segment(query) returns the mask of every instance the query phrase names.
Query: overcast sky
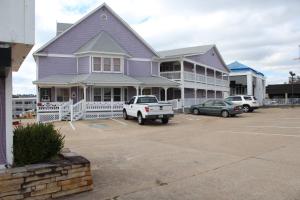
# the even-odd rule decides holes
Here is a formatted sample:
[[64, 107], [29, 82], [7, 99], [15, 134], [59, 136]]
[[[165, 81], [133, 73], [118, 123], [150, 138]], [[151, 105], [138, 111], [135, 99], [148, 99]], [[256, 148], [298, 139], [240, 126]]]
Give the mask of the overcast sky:
[[[300, 0], [252, 0], [245, 1], [231, 0], [213, 0], [209, 1], [189, 0], [119, 0], [109, 0], [105, 2], [126, 21], [156, 50], [161, 50], [208, 44], [216, 44], [224, 59], [227, 64], [237, 60], [262, 72], [266, 75], [268, 84], [275, 83], [282, 83], [287, 81], [288, 71], [293, 70], [300, 76], [300, 60], [294, 60], [299, 57], [300, 33]], [[41, 0], [36, 0], [36, 44], [18, 72], [13, 74], [14, 86], [14, 94], [20, 93], [24, 94], [35, 93], [35, 87], [31, 82], [36, 79], [36, 66], [32, 56], [32, 52], [55, 36], [56, 22], [63, 22], [74, 23], [90, 11], [104, 2], [100, 0], [53, 0], [49, 1]]]

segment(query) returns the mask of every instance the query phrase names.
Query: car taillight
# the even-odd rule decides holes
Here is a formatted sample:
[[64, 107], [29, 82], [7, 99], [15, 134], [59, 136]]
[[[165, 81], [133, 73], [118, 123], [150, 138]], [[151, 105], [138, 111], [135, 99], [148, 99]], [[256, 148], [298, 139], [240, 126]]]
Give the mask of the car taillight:
[[235, 111], [237, 111], [241, 109], [237, 106], [235, 107], [234, 108]]
[[145, 112], [149, 112], [149, 107], [145, 107]]

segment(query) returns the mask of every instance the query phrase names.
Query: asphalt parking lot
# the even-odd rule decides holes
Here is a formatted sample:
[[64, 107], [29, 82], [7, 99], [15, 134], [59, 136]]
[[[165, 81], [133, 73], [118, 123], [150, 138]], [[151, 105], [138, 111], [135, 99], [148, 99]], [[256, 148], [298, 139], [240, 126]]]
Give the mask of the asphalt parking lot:
[[272, 200], [295, 199], [300, 199], [300, 108], [274, 108], [270, 109], [261, 109], [253, 113], [249, 113], [233, 118], [223, 118], [210, 116], [178, 114], [167, 126], [159, 123], [151, 123], [140, 127], [135, 120], [110, 120], [80, 121], [71, 123], [61, 121], [56, 124], [66, 136], [66, 147], [86, 157], [91, 161], [94, 184], [94, 191], [80, 194], [66, 198], [74, 200], [85, 199], [89, 200], [94, 199], [176, 199], [180, 200], [185, 199], [228, 199], [232, 200], [251, 199], [268, 199]]

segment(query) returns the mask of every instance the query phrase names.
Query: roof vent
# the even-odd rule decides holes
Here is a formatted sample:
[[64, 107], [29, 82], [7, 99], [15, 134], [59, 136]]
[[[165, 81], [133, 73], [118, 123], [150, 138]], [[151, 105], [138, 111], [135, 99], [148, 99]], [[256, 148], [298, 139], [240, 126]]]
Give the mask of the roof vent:
[[107, 19], [107, 15], [106, 14], [102, 14], [101, 17], [101, 19], [106, 21]]

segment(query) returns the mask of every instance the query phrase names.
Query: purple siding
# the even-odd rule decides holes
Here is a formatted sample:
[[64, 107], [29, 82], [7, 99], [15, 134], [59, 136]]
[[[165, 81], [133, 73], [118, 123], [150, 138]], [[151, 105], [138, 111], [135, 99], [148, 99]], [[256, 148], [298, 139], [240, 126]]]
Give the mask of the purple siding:
[[220, 70], [227, 71], [229, 70], [222, 64], [221, 59], [218, 55], [214, 49], [213, 47], [212, 49], [207, 52], [208, 53], [191, 56], [189, 56], [186, 58], [193, 60], [193, 61], [202, 63]]
[[147, 61], [146, 62], [144, 61], [134, 61], [130, 60], [129, 62], [128, 60], [128, 63], [130, 67], [128, 75], [129, 74], [131, 76], [151, 76], [151, 62]]
[[76, 74], [77, 72], [77, 63], [76, 58], [71, 58], [51, 57], [39, 57], [39, 61], [38, 78], [42, 78], [50, 75], [61, 74]]
[[128, 75], [128, 74], [127, 65], [128, 67], [127, 62], [128, 62], [127, 59], [124, 59], [124, 74], [127, 75]]
[[134, 96], [136, 95], [136, 89], [133, 87], [128, 87], [128, 100], [129, 100]]
[[159, 71], [158, 62], [152, 62], [152, 75], [157, 75], [158, 76], [159, 75]]
[[82, 57], [78, 58], [78, 74], [88, 74], [90, 71], [90, 57], [88, 56], [84, 57]]
[[6, 122], [5, 105], [5, 78], [0, 78], [0, 164], [5, 164], [6, 162]]
[[[95, 36], [102, 31], [105, 31], [111, 35], [119, 45], [123, 47], [131, 56], [135, 57], [146, 58], [150, 58], [154, 56], [154, 53], [145, 45], [125, 26], [104, 7], [91, 15], [76, 26], [71, 29], [43, 50], [43, 52], [48, 53], [52, 53], [71, 54], [73, 53]], [[107, 17], [107, 21], [101, 17], [104, 13]]]

